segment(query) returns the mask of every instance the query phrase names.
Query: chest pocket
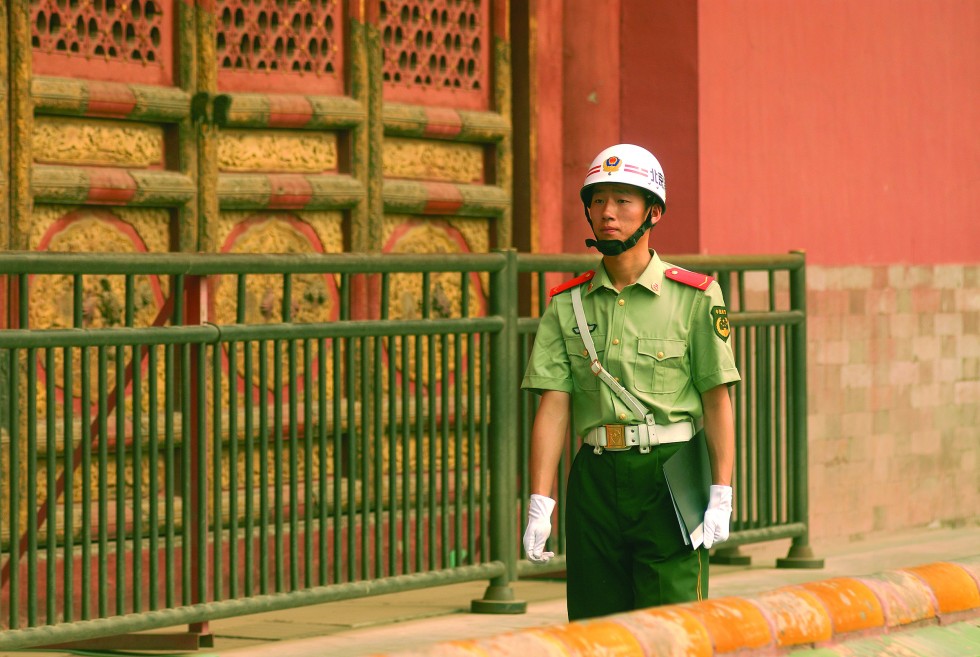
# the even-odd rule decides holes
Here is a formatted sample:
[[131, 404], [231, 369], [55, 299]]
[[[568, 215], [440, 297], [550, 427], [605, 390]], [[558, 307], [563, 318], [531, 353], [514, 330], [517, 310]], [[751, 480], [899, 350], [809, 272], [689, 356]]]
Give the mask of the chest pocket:
[[676, 393], [686, 384], [690, 377], [685, 364], [686, 342], [677, 340], [647, 339], [638, 339], [637, 356], [634, 369], [634, 384], [638, 390], [653, 393]]
[[[572, 338], [565, 338], [565, 345], [571, 368], [575, 388], [587, 391], [596, 391], [602, 383], [591, 371], [591, 360], [581, 338], [577, 336]], [[598, 359], [602, 364], [606, 335], [595, 332], [591, 334], [595, 346]]]

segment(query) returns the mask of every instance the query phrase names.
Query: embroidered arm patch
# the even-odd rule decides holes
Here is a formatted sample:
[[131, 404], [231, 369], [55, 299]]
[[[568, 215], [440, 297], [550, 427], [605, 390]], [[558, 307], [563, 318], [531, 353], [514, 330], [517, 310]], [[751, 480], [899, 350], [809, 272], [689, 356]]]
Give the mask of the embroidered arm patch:
[[727, 341], [731, 333], [731, 328], [726, 307], [722, 306], [715, 306], [711, 308], [712, 326], [714, 331], [718, 337], [725, 341]]

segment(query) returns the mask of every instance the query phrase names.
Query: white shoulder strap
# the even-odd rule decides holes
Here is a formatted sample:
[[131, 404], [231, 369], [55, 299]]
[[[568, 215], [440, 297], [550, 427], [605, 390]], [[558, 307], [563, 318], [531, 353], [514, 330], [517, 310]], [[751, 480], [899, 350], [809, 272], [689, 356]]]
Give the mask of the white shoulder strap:
[[571, 289], [572, 303], [578, 329], [590, 358], [592, 372], [602, 380], [633, 412], [638, 417], [642, 417], [647, 424], [654, 424], [653, 414], [609, 373], [598, 360], [594, 344], [589, 329], [582, 302], [580, 286]]

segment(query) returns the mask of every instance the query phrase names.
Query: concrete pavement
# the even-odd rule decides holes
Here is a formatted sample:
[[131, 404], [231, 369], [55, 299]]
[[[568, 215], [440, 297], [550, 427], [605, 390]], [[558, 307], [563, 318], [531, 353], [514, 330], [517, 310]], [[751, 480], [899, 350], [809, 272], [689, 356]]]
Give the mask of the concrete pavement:
[[[219, 621], [211, 625], [216, 637], [215, 653], [228, 657], [356, 657], [406, 650], [420, 650], [443, 642], [486, 637], [567, 622], [563, 581], [522, 580], [513, 585], [518, 598], [528, 601], [528, 613], [520, 615], [481, 615], [468, 613], [470, 600], [481, 597], [486, 583], [478, 582], [328, 604], [308, 608]], [[710, 599], [755, 595], [786, 586], [841, 577], [853, 577], [944, 561], [980, 557], [980, 523], [965, 527], [924, 529], [843, 544], [814, 545], [816, 556], [825, 558], [825, 568], [813, 570], [775, 569], [775, 560], [786, 555], [789, 540], [743, 547], [743, 552], [753, 557], [751, 566], [712, 566]]]
[[[402, 651], [422, 651], [447, 641], [484, 638], [528, 629], [567, 623], [564, 581], [524, 580], [514, 583], [516, 598], [528, 601], [528, 613], [517, 615], [486, 615], [469, 613], [470, 600], [482, 598], [487, 583], [482, 581], [317, 605], [308, 607], [221, 620], [210, 623], [216, 646], [194, 654], [200, 657], [357, 657]], [[744, 553], [752, 557], [751, 566], [711, 566], [710, 599], [757, 595], [783, 587], [834, 578], [861, 576], [944, 561], [980, 558], [980, 519], [965, 527], [922, 529], [846, 543], [813, 545], [816, 556], [825, 559], [825, 568], [812, 570], [776, 569], [775, 560], [787, 554], [789, 540], [742, 547]], [[38, 656], [62, 657], [68, 653], [33, 653]]]

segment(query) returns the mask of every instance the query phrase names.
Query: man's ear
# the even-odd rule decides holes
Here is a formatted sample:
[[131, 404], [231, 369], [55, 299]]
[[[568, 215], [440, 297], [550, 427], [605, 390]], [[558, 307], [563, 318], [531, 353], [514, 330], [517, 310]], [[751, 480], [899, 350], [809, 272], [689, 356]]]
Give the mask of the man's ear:
[[648, 213], [648, 219], [654, 226], [662, 217], [663, 211], [662, 207], [659, 203], [653, 202], [650, 206]]

